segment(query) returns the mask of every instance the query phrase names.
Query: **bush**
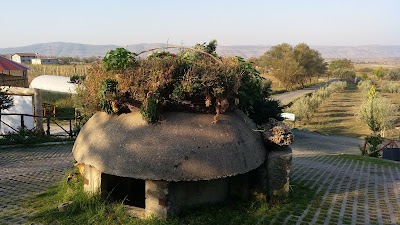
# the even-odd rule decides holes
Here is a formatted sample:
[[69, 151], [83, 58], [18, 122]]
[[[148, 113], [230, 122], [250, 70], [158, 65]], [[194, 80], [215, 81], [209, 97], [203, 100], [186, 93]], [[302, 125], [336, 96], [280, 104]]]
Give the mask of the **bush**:
[[390, 81], [383, 81], [381, 87], [381, 91], [385, 93], [400, 93], [400, 82]]
[[[195, 54], [184, 51], [176, 55], [164, 52], [154, 53], [145, 59], [135, 59], [135, 65], [125, 66], [122, 74], [120, 70], [102, 69], [102, 64], [95, 64], [88, 74], [81, 87], [78, 91], [77, 101], [83, 114], [90, 115], [99, 110], [114, 114], [128, 113], [133, 108], [138, 108], [143, 116], [148, 122], [153, 123], [160, 119], [163, 110], [172, 110], [213, 113], [221, 113], [239, 108], [249, 115], [255, 115], [257, 111], [263, 111], [267, 104], [271, 104], [275, 115], [267, 114], [257, 115], [263, 117], [272, 116], [278, 119], [281, 109], [274, 102], [265, 100], [269, 95], [271, 82], [261, 77], [251, 64], [238, 57], [219, 58], [213, 55]], [[257, 121], [267, 121], [268, 117], [263, 119], [258, 118]], [[104, 59], [110, 60], [110, 57]], [[210, 47], [210, 51], [214, 49]]]
[[375, 71], [370, 67], [363, 67], [359, 69], [358, 72], [367, 73], [371, 73]]
[[365, 98], [360, 106], [358, 111], [356, 114], [359, 120], [367, 124], [372, 132], [376, 133], [377, 132], [393, 128], [395, 124], [395, 120], [397, 119], [397, 115], [398, 107], [397, 105], [392, 104], [390, 100], [379, 95], [376, 91], [375, 86], [371, 86], [371, 87], [368, 93], [368, 98]]
[[373, 84], [371, 80], [364, 80], [362, 81], [361, 81], [357, 84], [357, 88], [363, 93], [365, 94], [369, 91]]
[[387, 79], [392, 80], [400, 80], [400, 68], [395, 68], [397, 69], [393, 69], [389, 70], [387, 74], [386, 75]]
[[114, 50], [109, 51], [103, 59], [104, 64], [104, 68], [108, 71], [114, 71], [120, 73], [130, 67], [136, 64], [135, 54], [123, 48], [117, 48]]
[[329, 98], [333, 93], [342, 91], [346, 88], [347, 84], [345, 81], [332, 82], [329, 86], [319, 89], [310, 96], [304, 96], [295, 101], [286, 111], [296, 114], [296, 119], [300, 121], [306, 119], [308, 120], [313, 113], [317, 111], [319, 107], [325, 99]]
[[66, 139], [49, 136], [46, 136], [38, 131], [38, 130], [33, 129], [31, 130], [24, 128], [19, 127], [17, 131], [18, 132], [9, 132], [4, 135], [3, 138], [0, 138], [0, 144], [3, 145], [17, 145], [15, 144], [29, 145], [47, 142], [62, 141], [68, 140], [70, 139]]
[[73, 83], [79, 84], [82, 83], [86, 76], [84, 75], [74, 75], [70, 76], [70, 81], [68, 82]]

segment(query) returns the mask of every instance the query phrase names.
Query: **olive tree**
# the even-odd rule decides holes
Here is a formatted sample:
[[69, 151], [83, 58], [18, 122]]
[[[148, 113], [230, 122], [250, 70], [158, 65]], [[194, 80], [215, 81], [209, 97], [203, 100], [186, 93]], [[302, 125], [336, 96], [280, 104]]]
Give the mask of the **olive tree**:
[[355, 71], [354, 66], [351, 60], [349, 59], [343, 58], [345, 59], [338, 59], [331, 61], [328, 68], [329, 68], [329, 72], [335, 77], [342, 79], [351, 79], [355, 77], [356, 75]]
[[255, 61], [260, 68], [265, 71], [271, 72], [273, 76], [277, 78], [285, 87], [286, 89], [290, 89], [294, 85], [299, 85], [304, 88], [305, 82], [315, 76], [318, 76], [325, 73], [326, 69], [326, 65], [319, 52], [310, 48], [306, 43], [301, 43], [293, 47], [289, 43], [285, 43], [274, 46], [256, 61]]
[[398, 106], [394, 105], [388, 99], [384, 97], [379, 95], [376, 91], [376, 86], [372, 85], [368, 92], [368, 98], [365, 99], [360, 106], [357, 115], [360, 120], [368, 125], [369, 129], [376, 135], [378, 132], [382, 132], [385, 130], [393, 128], [395, 124], [396, 117]]

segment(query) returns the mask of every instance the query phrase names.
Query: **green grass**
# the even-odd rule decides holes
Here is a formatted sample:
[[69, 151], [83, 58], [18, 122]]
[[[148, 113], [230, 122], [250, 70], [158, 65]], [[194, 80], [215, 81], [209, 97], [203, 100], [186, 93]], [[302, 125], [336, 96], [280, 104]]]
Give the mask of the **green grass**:
[[400, 166], [400, 163], [395, 161], [393, 161], [377, 158], [370, 157], [366, 156], [356, 155], [344, 154], [340, 154], [342, 155], [338, 155], [326, 156], [327, 157], [336, 157], [345, 159], [350, 160], [359, 161], [368, 163], [372, 163], [386, 167], [391, 167], [395, 166], [396, 167]]
[[[72, 96], [71, 94], [67, 94], [55, 92], [47, 91], [41, 91], [42, 99], [42, 103], [44, 103], [57, 106], [56, 107], [56, 116], [59, 117], [72, 117], [72, 119], [75, 115], [74, 100], [73, 102]], [[51, 113], [52, 109], [50, 108], [47, 113]]]
[[54, 142], [69, 141], [73, 139], [68, 138], [61, 138], [52, 136], [48, 136], [41, 134], [34, 130], [20, 129], [17, 131], [19, 132], [10, 133], [2, 137], [0, 137], [0, 146], [15, 145], [19, 145], [30, 146], [36, 144], [48, 142]]
[[[314, 191], [299, 184], [292, 184], [288, 202], [273, 205], [264, 201], [237, 201], [227, 202], [222, 204], [210, 205], [195, 209], [189, 209], [183, 212], [180, 216], [167, 219], [154, 218], [144, 219], [136, 219], [126, 215], [122, 203], [118, 202], [108, 202], [97, 196], [88, 197], [83, 191], [82, 184], [82, 178], [79, 176], [79, 181], [72, 184], [66, 184], [66, 175], [63, 181], [44, 192], [30, 199], [26, 203], [26, 208], [35, 210], [36, 214], [29, 219], [36, 223], [47, 224], [172, 224], [236, 224], [240, 225], [245, 224], [257, 224], [257, 222], [262, 222], [259, 224], [269, 224], [270, 220], [275, 219], [279, 223], [283, 221], [289, 213], [301, 213], [314, 197]], [[56, 207], [62, 202], [74, 201], [65, 212], [59, 212]]]

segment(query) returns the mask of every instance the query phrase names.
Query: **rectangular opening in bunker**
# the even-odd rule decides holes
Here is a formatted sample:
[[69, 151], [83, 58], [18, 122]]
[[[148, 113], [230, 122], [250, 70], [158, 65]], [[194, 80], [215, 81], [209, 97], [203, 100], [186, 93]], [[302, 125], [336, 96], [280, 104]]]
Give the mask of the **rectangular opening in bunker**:
[[145, 208], [145, 180], [116, 176], [103, 173], [101, 178], [102, 180], [101, 189], [102, 197], [112, 201], [117, 201], [121, 202], [122, 201], [127, 205], [143, 208]]

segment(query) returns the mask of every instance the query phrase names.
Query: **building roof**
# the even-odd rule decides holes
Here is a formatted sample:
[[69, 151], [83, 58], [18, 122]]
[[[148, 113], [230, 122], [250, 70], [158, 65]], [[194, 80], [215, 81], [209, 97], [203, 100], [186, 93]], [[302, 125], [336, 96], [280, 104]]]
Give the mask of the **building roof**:
[[112, 116], [102, 112], [97, 113], [86, 123], [76, 139], [73, 149], [73, 154], [77, 162], [93, 166], [103, 173], [119, 176], [140, 179], [176, 181], [188, 181], [217, 179], [246, 173], [257, 168], [265, 161], [266, 151], [259, 133], [252, 130], [249, 125], [250, 119], [237, 109], [232, 113], [222, 114], [217, 124], [211, 124], [214, 114], [208, 114], [173, 112], [164, 113], [162, 121], [156, 124], [147, 124], [139, 112]]
[[14, 61], [8, 59], [4, 57], [0, 56], [0, 71], [5, 70], [29, 70], [30, 68]]
[[34, 88], [44, 90], [58, 92], [73, 94], [76, 94], [76, 90], [77, 84], [72, 83], [68, 82], [70, 81], [70, 77], [51, 75], [40, 75], [42, 76], [35, 77], [31, 82], [29, 86], [30, 88]]
[[35, 57], [38, 55], [35, 53], [15, 53], [12, 55], [18, 55], [22, 57]]

